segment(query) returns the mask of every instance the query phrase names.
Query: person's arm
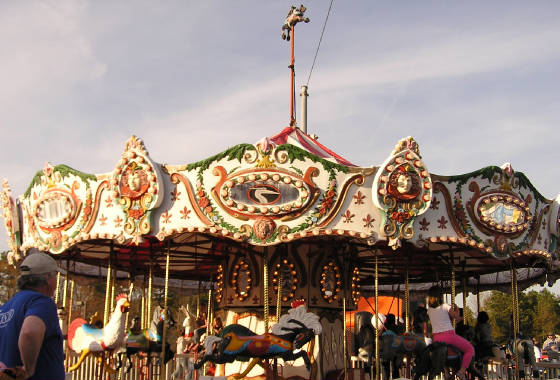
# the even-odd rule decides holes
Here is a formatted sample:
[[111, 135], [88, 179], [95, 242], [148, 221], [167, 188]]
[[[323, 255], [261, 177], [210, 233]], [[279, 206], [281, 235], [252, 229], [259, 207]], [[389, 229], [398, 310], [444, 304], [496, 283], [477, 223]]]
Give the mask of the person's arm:
[[35, 373], [35, 369], [38, 357], [43, 341], [46, 329], [45, 324], [42, 319], [34, 315], [30, 315], [25, 318], [19, 335], [18, 343], [21, 359], [28, 378]]
[[451, 319], [452, 320], [454, 320], [458, 322], [462, 320], [462, 319], [460, 316], [458, 307], [454, 304], [453, 304], [449, 310], [449, 312], [448, 312]]

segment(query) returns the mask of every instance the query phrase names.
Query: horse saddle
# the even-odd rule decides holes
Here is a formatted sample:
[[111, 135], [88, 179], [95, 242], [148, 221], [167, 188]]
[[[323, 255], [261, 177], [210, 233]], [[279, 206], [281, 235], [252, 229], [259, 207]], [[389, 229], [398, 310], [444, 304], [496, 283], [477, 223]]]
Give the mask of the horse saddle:
[[449, 344], [442, 342], [433, 342], [430, 346], [431, 351], [437, 350], [441, 350], [446, 349], [446, 356], [447, 360], [453, 360], [461, 357], [462, 353], [458, 348], [450, 344]]

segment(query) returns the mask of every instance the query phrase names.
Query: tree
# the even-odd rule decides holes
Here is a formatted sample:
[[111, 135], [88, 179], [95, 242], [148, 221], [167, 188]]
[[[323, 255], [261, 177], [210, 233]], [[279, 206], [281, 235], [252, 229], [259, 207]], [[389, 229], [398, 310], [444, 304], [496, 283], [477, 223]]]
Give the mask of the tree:
[[9, 251], [0, 252], [0, 304], [3, 304], [13, 296], [17, 290], [17, 284], [18, 272], [16, 267], [8, 263], [7, 259], [7, 255]]
[[[545, 289], [540, 292], [532, 291], [525, 293], [523, 292], [519, 293], [519, 329], [522, 334], [528, 337], [536, 337], [541, 341], [551, 332], [557, 333], [560, 329], [560, 297], [554, 295]], [[489, 315], [495, 341], [499, 343], [505, 343], [512, 335], [512, 299], [510, 294], [497, 291], [492, 291], [490, 295], [486, 300], [483, 308]]]
[[552, 294], [546, 289], [539, 293], [533, 291], [528, 294], [534, 293], [537, 294], [537, 301], [534, 310], [534, 336], [538, 337], [541, 343], [549, 333], [557, 333], [560, 329], [560, 308], [559, 297]]

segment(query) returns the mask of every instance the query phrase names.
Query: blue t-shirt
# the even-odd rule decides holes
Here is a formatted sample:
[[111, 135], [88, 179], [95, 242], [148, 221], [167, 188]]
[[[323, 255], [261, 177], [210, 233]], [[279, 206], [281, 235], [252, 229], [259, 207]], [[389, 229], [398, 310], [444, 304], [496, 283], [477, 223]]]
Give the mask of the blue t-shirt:
[[52, 298], [31, 290], [24, 290], [19, 292], [12, 298], [0, 307], [0, 361], [10, 368], [23, 365], [18, 346], [19, 334], [25, 318], [32, 315], [41, 319], [44, 323], [46, 328], [43, 342], [38, 357], [35, 373], [30, 379], [65, 380], [62, 332], [59, 325], [56, 306]]

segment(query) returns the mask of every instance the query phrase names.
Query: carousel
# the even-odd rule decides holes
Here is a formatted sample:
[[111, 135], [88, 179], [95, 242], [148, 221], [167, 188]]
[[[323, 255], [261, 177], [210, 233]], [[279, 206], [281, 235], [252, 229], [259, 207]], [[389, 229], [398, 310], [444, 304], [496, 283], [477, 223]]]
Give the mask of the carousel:
[[[25, 193], [14, 199], [6, 179], [0, 192], [12, 263], [18, 263], [32, 247], [49, 252], [64, 263], [71, 277], [102, 277], [107, 285], [103, 325], [115, 327], [113, 346], [101, 345], [102, 362], [125, 343], [124, 332], [127, 325], [125, 306], [134, 287], [143, 289], [141, 327], [148, 328], [156, 305], [151, 304], [152, 287], [157, 283], [165, 289], [163, 310], [167, 308], [167, 287], [184, 288], [194, 292], [202, 286], [207, 297], [207, 341], [212, 342], [197, 359], [198, 376], [203, 376], [204, 362], [216, 363], [215, 376], [322, 379], [337, 371], [346, 372], [350, 366], [350, 335], [346, 329], [345, 311], [354, 310], [363, 292], [370, 295], [393, 294], [398, 287], [406, 332], [412, 328], [411, 300], [425, 295], [428, 288], [437, 283], [454, 298], [458, 292], [478, 294], [481, 290], [500, 289], [514, 293], [535, 283], [552, 285], [558, 277], [560, 198], [552, 200], [543, 197], [524, 174], [507, 165], [486, 167], [469, 173], [446, 176], [430, 173], [417, 141], [408, 136], [386, 148], [387, 160], [370, 167], [359, 167], [334, 152], [305, 131], [305, 125], [297, 126], [292, 98], [289, 126], [253, 143], [241, 143], [193, 163], [161, 164], [149, 155], [146, 143], [134, 135], [125, 143], [121, 156], [115, 155], [115, 165], [102, 174], [85, 173], [62, 164], [46, 164], [31, 181]], [[77, 325], [68, 317], [68, 343], [78, 355], [67, 357], [75, 378], [91, 378], [93, 373], [79, 372], [79, 365], [93, 349], [89, 341], [79, 341], [87, 332], [85, 320]], [[285, 31], [293, 44], [295, 23], [304, 21], [303, 8], [293, 8]], [[225, 328], [212, 340], [212, 316], [221, 315]], [[130, 293], [117, 296], [114, 285], [120, 278], [129, 281]], [[72, 309], [71, 291], [64, 288], [64, 299], [58, 299], [76, 317], [80, 314]], [[158, 348], [161, 358], [148, 365], [162, 366], [168, 350], [161, 342]], [[97, 375], [123, 379], [125, 374], [101, 374]], [[170, 377], [164, 368], [152, 376]], [[514, 327], [520, 315], [514, 313]]]

